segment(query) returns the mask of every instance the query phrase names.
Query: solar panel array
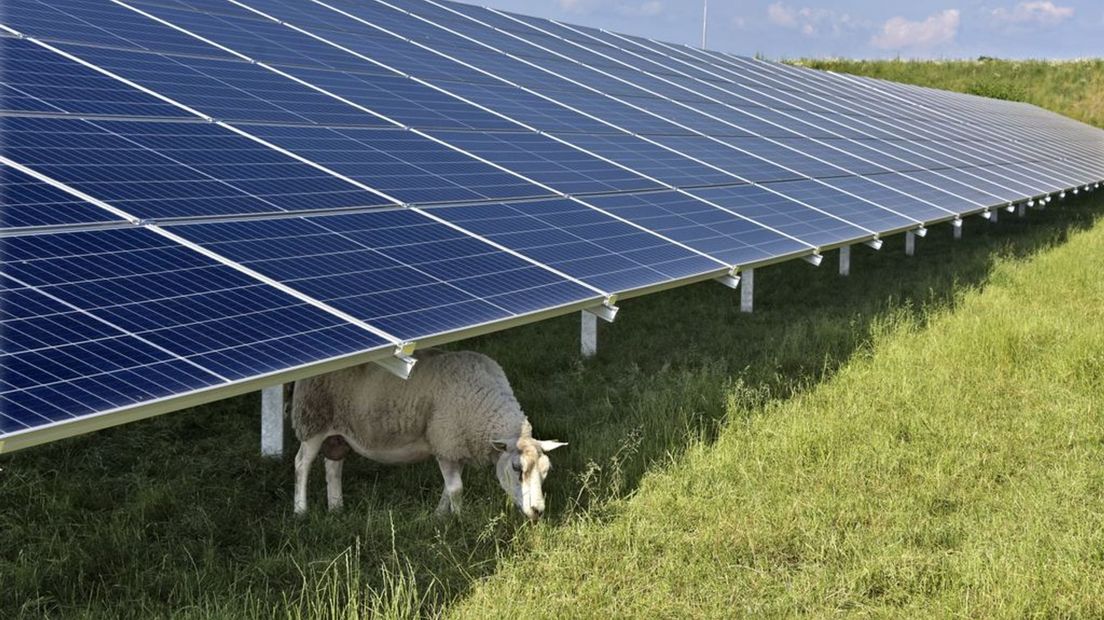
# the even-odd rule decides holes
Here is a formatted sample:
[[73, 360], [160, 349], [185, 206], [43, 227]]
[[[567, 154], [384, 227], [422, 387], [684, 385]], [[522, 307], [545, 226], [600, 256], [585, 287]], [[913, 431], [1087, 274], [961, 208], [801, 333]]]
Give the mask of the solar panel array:
[[0, 19], [0, 173], [3, 185], [0, 224], [0, 452], [346, 365], [580, 309], [612, 305], [618, 298], [737, 273], [747, 268], [820, 252], [1097, 184], [1104, 178], [1104, 132], [1030, 106], [788, 66], [437, 0], [6, 0]]

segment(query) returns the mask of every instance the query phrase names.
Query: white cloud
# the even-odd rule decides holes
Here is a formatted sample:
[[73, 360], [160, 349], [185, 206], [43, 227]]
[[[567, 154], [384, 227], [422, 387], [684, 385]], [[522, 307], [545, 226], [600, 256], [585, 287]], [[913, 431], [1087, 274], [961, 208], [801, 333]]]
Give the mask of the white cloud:
[[839, 13], [833, 10], [806, 7], [794, 8], [786, 5], [781, 2], [775, 2], [767, 7], [767, 18], [768, 22], [780, 27], [797, 30], [806, 36], [814, 36], [824, 34], [838, 35], [861, 25], [847, 13]]
[[1026, 25], [1030, 24], [1055, 25], [1073, 17], [1075, 11], [1073, 7], [1056, 6], [1051, 0], [1035, 1], [1021, 2], [1011, 9], [998, 8], [991, 11], [992, 17], [1000, 22], [1012, 25]]
[[960, 12], [956, 9], [948, 9], [929, 17], [922, 21], [911, 21], [901, 17], [894, 17], [885, 22], [880, 33], [876, 34], [870, 41], [874, 46], [885, 49], [928, 48], [954, 41], [960, 24]]

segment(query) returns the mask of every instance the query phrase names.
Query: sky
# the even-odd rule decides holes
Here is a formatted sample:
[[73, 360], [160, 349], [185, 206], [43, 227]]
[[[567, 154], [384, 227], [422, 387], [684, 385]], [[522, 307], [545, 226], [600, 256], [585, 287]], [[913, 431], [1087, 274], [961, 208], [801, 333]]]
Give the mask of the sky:
[[[761, 54], [769, 58], [828, 57], [873, 58], [975, 58], [981, 55], [1006, 58], [1065, 58], [1104, 57], [1104, 0], [912, 0], [905, 2], [882, 0], [709, 0], [709, 48], [746, 55]], [[700, 46], [703, 0], [485, 0], [469, 3], [674, 42]]]

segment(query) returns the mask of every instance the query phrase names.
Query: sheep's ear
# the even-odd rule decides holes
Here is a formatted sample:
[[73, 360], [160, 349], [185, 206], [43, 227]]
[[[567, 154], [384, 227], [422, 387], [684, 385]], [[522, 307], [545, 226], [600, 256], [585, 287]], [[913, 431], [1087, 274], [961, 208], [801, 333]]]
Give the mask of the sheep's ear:
[[495, 439], [497, 440], [491, 440], [490, 442], [493, 448], [498, 452], [506, 452], [509, 448], [509, 441], [505, 440]]
[[560, 447], [567, 446], [569, 443], [550, 440], [543, 440], [539, 442], [541, 450], [546, 453]]

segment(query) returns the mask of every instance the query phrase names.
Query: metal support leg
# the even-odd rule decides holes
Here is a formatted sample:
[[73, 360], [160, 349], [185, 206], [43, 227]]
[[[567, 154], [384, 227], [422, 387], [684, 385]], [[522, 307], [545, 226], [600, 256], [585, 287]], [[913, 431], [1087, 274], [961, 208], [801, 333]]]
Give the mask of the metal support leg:
[[912, 231], [907, 231], [905, 241], [905, 252], [907, 256], [915, 256], [916, 234]]
[[953, 231], [953, 236], [954, 240], [961, 240], [962, 238], [964, 221], [960, 220], [955, 220], [952, 225]]
[[261, 452], [263, 456], [278, 458], [283, 456], [285, 418], [284, 413], [284, 388], [282, 384], [262, 389], [261, 426]]
[[741, 293], [741, 312], [749, 313], [753, 311], [754, 283], [754, 269], [747, 269], [741, 272], [741, 281], [740, 285]]
[[842, 276], [850, 276], [851, 246], [842, 246], [839, 251], [839, 274]]
[[597, 351], [597, 325], [598, 317], [594, 314], [582, 310], [581, 315], [581, 355], [585, 358], [593, 357]]
[[1027, 208], [1026, 203], [1020, 203], [1017, 208], [1017, 213], [1018, 217], [1022, 218], [1026, 216], [1027, 212]]
[[1000, 209], [995, 208], [991, 210], [990, 214], [989, 223], [995, 224], [999, 222], [999, 215]]

